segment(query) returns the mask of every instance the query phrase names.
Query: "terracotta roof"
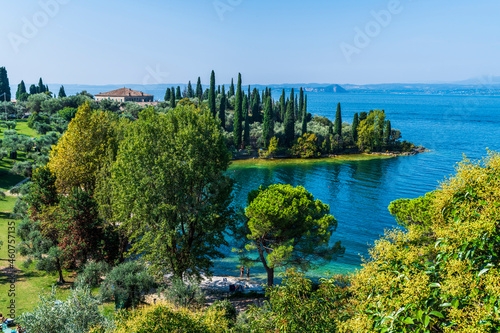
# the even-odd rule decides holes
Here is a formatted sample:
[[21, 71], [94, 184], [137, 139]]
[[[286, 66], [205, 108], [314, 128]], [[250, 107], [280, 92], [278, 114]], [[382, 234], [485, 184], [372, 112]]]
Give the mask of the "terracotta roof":
[[133, 90], [128, 88], [120, 88], [109, 92], [96, 94], [95, 96], [104, 97], [133, 97], [154, 96], [142, 92]]

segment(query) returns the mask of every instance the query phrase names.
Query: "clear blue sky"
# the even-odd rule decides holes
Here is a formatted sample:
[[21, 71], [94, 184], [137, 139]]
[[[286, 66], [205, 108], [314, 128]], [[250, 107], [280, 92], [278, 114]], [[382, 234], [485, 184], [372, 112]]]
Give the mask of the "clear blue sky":
[[[327, 0], [300, 1], [296, 0], [176, 0], [111, 1], [95, 0], [24, 0], [20, 1], [3, 1], [0, 16], [0, 65], [7, 68], [11, 84], [18, 84], [22, 78], [27, 84], [36, 82], [40, 76], [48, 83], [113, 84], [140, 83], [183, 83], [201, 76], [204, 84], [208, 83], [210, 71], [215, 69], [218, 83], [227, 83], [241, 71], [245, 83], [260, 84], [283, 83], [370, 83], [455, 81], [482, 75], [500, 75], [500, 0], [471, 1], [457, 0], [401, 0], [397, 6], [393, 0], [363, 0], [349, 1]], [[387, 11], [392, 8], [391, 18], [383, 17], [382, 24], [377, 23], [371, 12]], [[369, 32], [368, 40], [357, 37], [357, 29]], [[37, 30], [28, 29], [32, 24]]]

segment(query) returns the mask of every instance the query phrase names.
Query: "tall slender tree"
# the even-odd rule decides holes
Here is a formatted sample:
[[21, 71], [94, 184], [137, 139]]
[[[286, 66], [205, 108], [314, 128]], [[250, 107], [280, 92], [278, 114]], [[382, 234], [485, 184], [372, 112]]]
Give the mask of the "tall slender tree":
[[200, 104], [201, 103], [203, 94], [203, 90], [201, 82], [201, 78], [199, 77], [198, 76], [196, 92], [196, 96], [199, 100]]
[[189, 98], [193, 98], [194, 96], [193, 87], [192, 89], [191, 81], [188, 82], [187, 91], [187, 97]]
[[299, 96], [295, 95], [294, 105], [294, 109], [295, 119], [298, 120], [299, 120], [299, 116], [298, 101], [298, 97]]
[[274, 125], [272, 107], [271, 103], [271, 99], [270, 97], [266, 97], [264, 103], [264, 110], [263, 129], [263, 133], [264, 147], [267, 148], [271, 139], [274, 135]]
[[354, 116], [352, 124], [352, 136], [355, 143], [357, 143], [358, 139], [358, 128], [359, 122], [358, 117], [358, 113], [355, 113]]
[[225, 128], [226, 123], [225, 118], [226, 100], [225, 88], [223, 84], [222, 89], [221, 98], [220, 102], [219, 111], [219, 117], [221, 124], [221, 126], [224, 130]]
[[176, 106], [176, 100], [174, 92], [171, 89], [170, 98], [170, 106], [171, 108], [175, 108]]
[[176, 91], [176, 99], [178, 100], [182, 99], [181, 91], [180, 86], [177, 86]]
[[221, 85], [218, 85], [217, 92], [218, 95], [222, 94], [221, 93]]
[[231, 97], [235, 95], [235, 90], [233, 77], [231, 80], [231, 84], [229, 90], [229, 97]]
[[302, 128], [301, 126], [302, 131], [301, 131], [303, 136], [306, 132], [307, 134], [307, 118], [304, 114], [304, 116], [302, 116]]
[[37, 87], [33, 84], [32, 84], [29, 89], [29, 94], [32, 95], [37, 94]]
[[20, 96], [27, 93], [25, 84], [23, 80], [22, 80], [18, 87], [16, 94], [16, 100], [18, 100], [22, 97]]
[[215, 119], [217, 115], [216, 103], [215, 86], [215, 73], [213, 69], [211, 73], [210, 84], [208, 101], [210, 111], [212, 114]]
[[46, 88], [41, 77], [40, 76], [38, 85], [37, 90], [37, 92], [40, 93], [44, 93], [46, 90]]
[[289, 147], [292, 145], [295, 138], [295, 121], [294, 110], [293, 99], [288, 101], [287, 106], [284, 122], [284, 123], [285, 145]]
[[386, 126], [384, 130], [384, 144], [388, 150], [389, 149], [391, 148], [391, 141], [390, 143], [392, 129], [390, 120], [387, 120], [386, 122]]
[[61, 98], [67, 97], [65, 91], [64, 87], [62, 84], [59, 90], [58, 97]]
[[285, 89], [283, 89], [282, 94], [280, 98], [280, 121], [283, 122], [284, 122], [285, 117], [286, 113], [286, 104]]
[[303, 90], [301, 86], [300, 88], [299, 97], [299, 119], [302, 119], [302, 115], [304, 114], [304, 88]]
[[243, 146], [246, 147], [250, 144], [250, 127], [249, 106], [248, 99], [247, 95], [244, 95], [242, 106], [243, 110], [243, 114], [245, 115], [245, 123], [243, 137]]
[[341, 108], [340, 103], [338, 103], [337, 108], [334, 125], [334, 135], [338, 135], [340, 139], [342, 136], [342, 125]]
[[11, 100], [11, 91], [8, 77], [6, 68], [4, 67], [0, 67], [0, 95], [5, 94], [3, 93], [7, 94], [0, 99], [3, 101], [5, 97], [6, 102]]
[[164, 98], [165, 101], [170, 101], [171, 93], [170, 88], [167, 88]]
[[237, 89], [236, 91], [235, 106], [233, 131], [233, 135], [236, 148], [240, 149], [242, 142], [242, 123], [243, 119], [242, 104], [243, 102], [241, 86], [241, 75], [239, 72], [238, 77]]

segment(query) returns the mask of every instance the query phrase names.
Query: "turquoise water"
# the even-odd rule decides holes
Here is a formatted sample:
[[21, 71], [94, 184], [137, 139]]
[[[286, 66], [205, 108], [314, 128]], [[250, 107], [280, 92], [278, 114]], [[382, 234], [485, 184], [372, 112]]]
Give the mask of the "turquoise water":
[[[332, 263], [309, 273], [311, 277], [325, 276], [326, 272], [341, 273], [353, 272], [360, 267], [362, 257], [368, 257], [368, 249], [386, 230], [398, 226], [387, 209], [390, 202], [399, 198], [415, 198], [435, 189], [445, 178], [453, 173], [455, 164], [463, 159], [463, 153], [474, 160], [487, 155], [487, 148], [500, 151], [500, 97], [472, 96], [397, 95], [385, 94], [340, 94], [308, 93], [309, 112], [334, 119], [337, 102], [341, 102], [343, 121], [352, 122], [353, 113], [378, 109], [384, 109], [394, 128], [401, 129], [404, 139], [432, 150], [423, 154], [386, 159], [360, 160], [341, 162], [320, 161], [316, 163], [260, 163], [256, 165], [234, 163], [230, 171], [235, 180], [234, 201], [237, 206], [245, 206], [247, 193], [262, 184], [284, 183], [303, 186], [317, 198], [330, 205], [331, 212], [338, 221], [338, 227], [331, 241], [341, 240], [346, 249], [345, 255]], [[224, 249], [230, 257], [216, 262], [215, 274], [239, 275], [236, 259], [228, 249]], [[252, 269], [252, 276], [264, 277], [264, 271], [260, 264]]]

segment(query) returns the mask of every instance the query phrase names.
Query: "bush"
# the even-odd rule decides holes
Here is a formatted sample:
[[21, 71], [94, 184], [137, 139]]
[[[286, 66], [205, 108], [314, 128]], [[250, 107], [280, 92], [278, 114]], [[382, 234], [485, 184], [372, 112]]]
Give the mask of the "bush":
[[500, 326], [500, 272], [499, 266], [500, 232], [500, 154], [491, 153], [482, 163], [466, 160], [458, 165], [456, 175], [442, 184], [438, 190], [421, 198], [410, 200], [401, 200], [391, 203], [391, 212], [406, 229], [389, 231], [371, 250], [371, 260], [365, 263], [363, 269], [356, 274], [353, 280], [352, 290], [354, 297], [351, 302], [350, 311], [354, 315], [342, 325], [343, 331], [410, 332], [496, 332]]
[[224, 317], [228, 320], [228, 322], [232, 324], [229, 326], [233, 326], [237, 318], [238, 313], [237, 312], [236, 308], [234, 307], [230, 301], [226, 300], [221, 301], [217, 300], [208, 308], [214, 310], [220, 313], [224, 313]]
[[195, 280], [191, 280], [186, 283], [182, 279], [178, 278], [174, 278], [172, 281], [171, 286], [162, 291], [166, 299], [176, 306], [185, 307], [201, 308], [205, 303], [205, 294], [201, 290], [199, 284]]
[[75, 286], [80, 287], [89, 286], [87, 287], [93, 288], [99, 286], [101, 281], [101, 277], [106, 275], [111, 269], [110, 265], [104, 262], [89, 261], [78, 275], [75, 281]]
[[107, 274], [105, 281], [102, 283], [99, 291], [101, 296], [104, 301], [115, 299], [116, 308], [128, 308], [138, 306], [143, 295], [155, 287], [155, 282], [153, 277], [149, 273], [144, 265], [136, 261], [130, 261], [121, 264], [113, 268], [109, 274]]
[[61, 333], [59, 332], [72, 333], [86, 333], [92, 326], [99, 326], [103, 328], [111, 327], [110, 322], [99, 312], [99, 301], [93, 297], [89, 289], [74, 289], [67, 300], [62, 302], [56, 299], [55, 287], [48, 296], [40, 295], [40, 301], [36, 306], [32, 312], [26, 312], [21, 315], [18, 320], [21, 325], [28, 332]]

